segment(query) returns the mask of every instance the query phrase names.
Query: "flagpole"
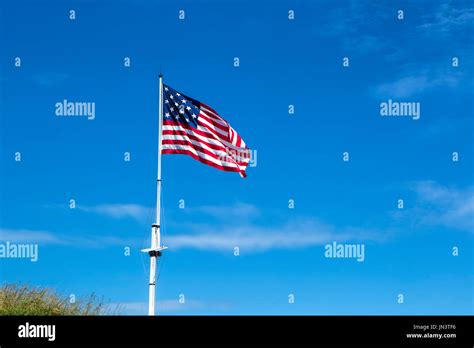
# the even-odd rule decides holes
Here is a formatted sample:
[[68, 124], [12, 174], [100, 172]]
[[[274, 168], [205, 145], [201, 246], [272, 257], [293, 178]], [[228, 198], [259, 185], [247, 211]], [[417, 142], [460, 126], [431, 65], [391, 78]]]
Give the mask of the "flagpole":
[[155, 315], [155, 299], [156, 277], [156, 268], [158, 259], [162, 254], [162, 250], [167, 249], [161, 245], [160, 230], [161, 229], [160, 222], [160, 209], [161, 187], [161, 162], [162, 140], [162, 124], [163, 116], [162, 118], [163, 107], [162, 103], [163, 97], [163, 92], [162, 73], [159, 76], [159, 110], [158, 114], [159, 120], [158, 125], [158, 156], [156, 190], [156, 220], [152, 225], [151, 244], [151, 248], [142, 250], [143, 252], [147, 252], [150, 257], [149, 295], [149, 306], [148, 315], [153, 316]]

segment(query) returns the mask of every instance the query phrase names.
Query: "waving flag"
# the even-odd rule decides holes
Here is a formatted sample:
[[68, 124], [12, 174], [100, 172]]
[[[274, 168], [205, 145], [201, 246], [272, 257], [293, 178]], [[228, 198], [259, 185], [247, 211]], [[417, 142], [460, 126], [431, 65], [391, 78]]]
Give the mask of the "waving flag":
[[250, 151], [241, 137], [214, 109], [204, 104], [178, 92], [169, 86], [163, 83], [163, 115], [162, 138], [162, 154], [186, 154], [201, 162], [218, 169], [226, 171], [239, 172], [242, 177], [246, 177], [245, 170], [250, 160]]

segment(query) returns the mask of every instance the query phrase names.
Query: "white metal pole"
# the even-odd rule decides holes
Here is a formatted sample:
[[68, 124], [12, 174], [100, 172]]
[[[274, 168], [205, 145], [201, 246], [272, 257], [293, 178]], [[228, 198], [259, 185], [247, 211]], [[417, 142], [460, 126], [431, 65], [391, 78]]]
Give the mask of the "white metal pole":
[[161, 163], [162, 141], [162, 134], [163, 112], [163, 85], [162, 81], [163, 77], [161, 73], [159, 76], [159, 114], [158, 147], [158, 153], [157, 176], [157, 203], [156, 218], [156, 222], [158, 226], [157, 241], [157, 246], [161, 248], [160, 233], [160, 209], [161, 203], [160, 205], [161, 191]]
[[156, 276], [156, 269], [157, 259], [161, 254], [160, 229], [160, 207], [161, 185], [161, 162], [162, 140], [162, 109], [163, 91], [162, 76], [160, 73], [159, 78], [159, 109], [158, 146], [158, 157], [157, 180], [156, 210], [156, 218], [155, 222], [152, 226], [151, 249], [149, 253], [150, 257], [150, 268], [149, 291], [149, 315], [155, 315], [155, 298]]

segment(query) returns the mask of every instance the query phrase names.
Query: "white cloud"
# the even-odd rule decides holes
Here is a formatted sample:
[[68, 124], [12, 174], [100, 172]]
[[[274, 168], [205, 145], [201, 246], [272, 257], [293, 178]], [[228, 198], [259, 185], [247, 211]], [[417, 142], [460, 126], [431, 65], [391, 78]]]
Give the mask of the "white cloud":
[[50, 244], [68, 244], [67, 241], [63, 240], [54, 234], [46, 231], [39, 231], [24, 229], [0, 229], [0, 240], [14, 242], [12, 243], [21, 242], [33, 243]]
[[33, 80], [41, 86], [44, 87], [52, 87], [61, 85], [61, 84], [69, 78], [69, 75], [64, 73], [48, 72], [44, 72], [42, 73], [38, 73], [32, 76]]
[[300, 219], [279, 227], [266, 227], [254, 225], [246, 225], [237, 227], [233, 227], [231, 224], [222, 226], [218, 229], [213, 229], [203, 225], [195, 225], [194, 228], [195, 233], [173, 235], [169, 235], [163, 240], [170, 249], [191, 248], [205, 250], [230, 250], [237, 246], [242, 250], [255, 252], [273, 249], [293, 249], [325, 244], [335, 240], [340, 241], [359, 240], [363, 241], [372, 240], [380, 241], [386, 238], [386, 233], [369, 229], [351, 228], [337, 229], [329, 225], [324, 224], [314, 219]]
[[76, 208], [86, 212], [90, 212], [114, 218], [125, 218], [130, 217], [142, 222], [147, 220], [146, 219], [151, 212], [151, 208], [137, 204], [100, 204], [102, 205], [90, 206], [78, 206]]
[[[260, 216], [260, 211], [256, 206], [246, 203], [238, 202], [231, 205], [207, 205], [195, 207], [186, 207], [182, 212], [189, 214], [204, 214], [208, 216], [222, 220], [237, 218], [244, 219], [250, 219]], [[149, 207], [137, 204], [125, 203], [117, 203], [115, 204], [103, 204], [91, 206], [82, 205], [78, 205], [77, 209], [86, 212], [93, 213], [117, 219], [130, 217], [142, 222], [146, 221], [150, 214], [150, 213], [154, 212], [154, 208]]]
[[110, 303], [107, 307], [108, 309], [109, 307], [111, 311], [117, 311], [117, 314], [122, 315], [147, 315], [148, 313], [148, 302], [125, 302], [123, 303]]
[[[363, 55], [376, 52], [384, 51], [388, 48], [392, 47], [391, 41], [385, 36], [381, 34], [382, 30], [373, 30], [373, 28], [383, 28], [386, 24], [389, 14], [381, 5], [376, 2], [349, 1], [349, 2], [334, 3], [335, 6], [329, 9], [324, 9], [325, 13], [325, 20], [317, 26], [313, 26], [317, 34], [326, 37], [333, 38], [337, 43], [341, 43], [342, 47], [351, 57], [358, 54]], [[314, 11], [320, 11], [318, 4]], [[370, 23], [370, 27], [366, 24]]]
[[[178, 226], [185, 228], [188, 233], [176, 234], [175, 232], [162, 235], [163, 243], [171, 249], [189, 248], [205, 250], [231, 250], [236, 246], [251, 252], [275, 249], [292, 249], [324, 244], [336, 240], [340, 241], [349, 240], [383, 240], [385, 236], [377, 231], [368, 229], [349, 228], [337, 229], [314, 218], [305, 218], [295, 219], [283, 225], [263, 226], [252, 220], [260, 215], [260, 211], [256, 206], [245, 203], [236, 203], [229, 206], [204, 206], [184, 209], [189, 213], [210, 216], [218, 219], [212, 223], [200, 223], [181, 221]], [[119, 245], [139, 246], [136, 240], [112, 236], [89, 236], [85, 235], [77, 236], [60, 235], [49, 232], [17, 230], [0, 230], [0, 236], [12, 241], [36, 241], [46, 244], [61, 244], [85, 247], [101, 247]], [[147, 208], [131, 204], [106, 204], [90, 207], [83, 207], [79, 209], [115, 217], [132, 216], [141, 220]], [[270, 216], [266, 221], [273, 221]]]
[[[388, 98], [405, 98], [415, 96], [429, 91], [443, 88], [448, 89], [454, 88], [461, 84], [467, 84], [467, 89], [472, 89], [472, 79], [468, 78], [471, 74], [469, 64], [463, 65], [462, 61], [472, 61], [472, 31], [474, 19], [474, 7], [464, 7], [463, 3], [452, 3], [448, 0], [430, 10], [419, 8], [426, 14], [419, 19], [420, 23], [416, 28], [419, 34], [415, 33], [414, 37], [421, 35], [423, 40], [431, 40], [430, 47], [442, 47], [446, 50], [435, 55], [430, 59], [431, 53], [422, 61], [423, 65], [408, 64], [400, 74], [387, 82], [381, 83], [372, 90], [377, 97]], [[451, 60], [454, 56], [461, 57], [460, 65], [463, 69], [454, 69], [451, 65]], [[392, 43], [391, 47], [398, 47], [395, 56], [400, 56], [400, 52], [408, 52], [396, 43]], [[409, 61], [410, 55], [405, 54], [404, 62]]]
[[255, 206], [251, 204], [238, 202], [232, 205], [225, 206], [211, 205], [203, 206], [192, 208], [186, 208], [184, 212], [197, 213], [201, 213], [217, 218], [221, 219], [242, 218], [249, 218], [249, 219], [257, 217], [260, 215], [259, 209]]
[[[202, 309], [207, 307], [205, 303], [201, 301], [195, 300], [186, 299], [184, 303], [179, 303], [178, 299], [169, 299], [165, 300], [157, 300], [155, 304], [157, 313], [170, 312], [177, 312], [191, 310]], [[148, 302], [125, 302], [121, 303], [111, 303], [106, 306], [110, 311], [115, 312], [120, 315], [148, 315]]]
[[461, 74], [448, 71], [423, 71], [419, 72], [405, 73], [391, 82], [383, 83], [375, 87], [375, 96], [382, 98], [405, 98], [415, 96], [436, 88], [451, 88], [457, 86], [461, 78]]
[[449, 3], [443, 3], [433, 12], [428, 14], [422, 18], [423, 23], [418, 26], [419, 30], [428, 35], [455, 35], [458, 30], [462, 30], [473, 23], [474, 19], [474, 8], [470, 7], [460, 8], [455, 8]]
[[454, 228], [474, 232], [474, 188], [472, 187], [462, 190], [450, 187], [443, 186], [433, 181], [424, 181], [414, 184], [414, 190], [417, 195], [418, 202], [415, 211], [418, 222], [429, 225], [442, 225], [449, 228]]
[[172, 300], [166, 300], [158, 301], [157, 306], [157, 311], [171, 312], [188, 310], [193, 309], [201, 309], [206, 307], [206, 306], [203, 302], [196, 300], [191, 300], [187, 299], [186, 298], [185, 303], [181, 303], [176, 299]]
[[15, 243], [33, 243], [45, 245], [60, 245], [87, 248], [100, 248], [114, 246], [137, 246], [139, 245], [137, 240], [130, 238], [125, 238], [114, 236], [92, 235], [82, 234], [79, 236], [73, 236], [45, 231], [21, 229], [10, 229], [0, 228], [0, 240]]

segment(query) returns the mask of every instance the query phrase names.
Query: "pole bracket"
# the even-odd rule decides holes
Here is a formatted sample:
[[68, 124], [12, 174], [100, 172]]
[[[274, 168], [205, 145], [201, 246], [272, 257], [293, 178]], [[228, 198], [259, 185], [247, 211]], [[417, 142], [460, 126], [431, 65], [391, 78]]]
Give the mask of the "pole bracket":
[[157, 257], [162, 256], [162, 251], [166, 249], [168, 249], [168, 247], [163, 246], [161, 247], [153, 248], [149, 248], [141, 249], [142, 252], [148, 253], [150, 257], [157, 256]]

